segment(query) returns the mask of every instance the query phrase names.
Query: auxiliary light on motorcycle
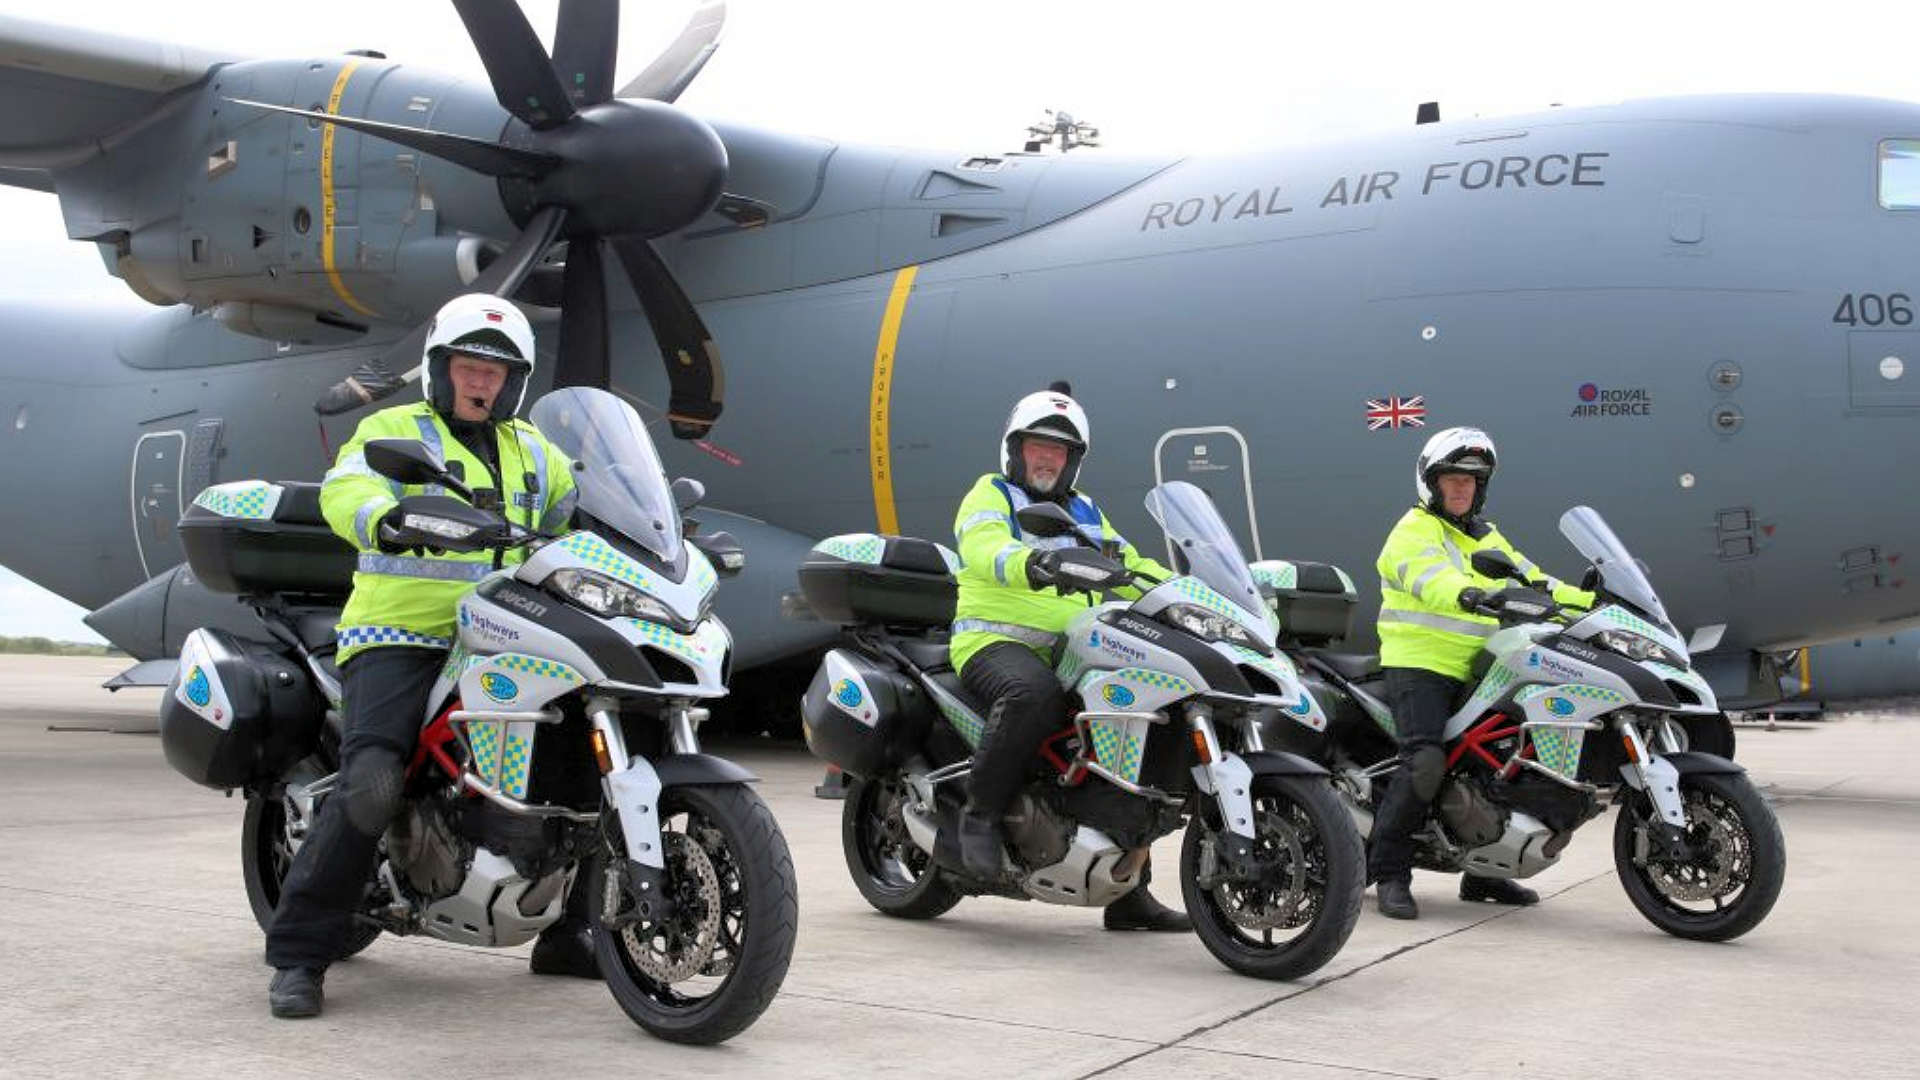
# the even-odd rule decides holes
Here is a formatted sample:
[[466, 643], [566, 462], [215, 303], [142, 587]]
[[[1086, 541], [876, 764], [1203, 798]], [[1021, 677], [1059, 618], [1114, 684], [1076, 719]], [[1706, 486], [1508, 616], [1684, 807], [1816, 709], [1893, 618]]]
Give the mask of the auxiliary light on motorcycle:
[[1659, 643], [1642, 635], [1622, 630], [1609, 630], [1598, 633], [1593, 639], [1594, 643], [1636, 661], [1655, 661], [1684, 670], [1689, 666], [1687, 661]]
[[569, 568], [555, 571], [545, 582], [546, 588], [574, 603], [602, 617], [630, 617], [664, 624], [684, 633], [693, 629], [661, 601], [628, 584], [592, 571]]
[[416, 513], [404, 513], [401, 519], [402, 526], [407, 529], [452, 541], [466, 541], [480, 531], [478, 526], [436, 516]]
[[1156, 615], [1159, 620], [1207, 641], [1232, 643], [1265, 655], [1271, 655], [1271, 649], [1236, 621], [1216, 612], [1193, 604], [1172, 604]]

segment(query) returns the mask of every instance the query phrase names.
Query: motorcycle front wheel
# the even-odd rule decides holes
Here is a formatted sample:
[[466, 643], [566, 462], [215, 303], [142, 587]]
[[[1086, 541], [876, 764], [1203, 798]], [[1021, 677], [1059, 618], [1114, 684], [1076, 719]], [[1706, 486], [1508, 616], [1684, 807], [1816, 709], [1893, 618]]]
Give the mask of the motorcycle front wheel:
[[844, 796], [842, 822], [842, 849], [849, 871], [857, 888], [872, 907], [885, 914], [902, 919], [932, 919], [953, 908], [964, 896], [908, 835], [900, 807], [908, 791], [898, 773], [853, 781]]
[[1725, 942], [1756, 927], [1772, 909], [1782, 888], [1785, 865], [1784, 838], [1772, 809], [1744, 774], [1729, 774], [1684, 774], [1680, 783], [1692, 856], [1684, 860], [1663, 857], [1648, 835], [1648, 822], [1655, 815], [1644, 795], [1633, 794], [1618, 812], [1613, 844], [1616, 872], [1631, 902], [1644, 917], [1667, 933], [1693, 940]]
[[[658, 807], [670, 910], [663, 919], [597, 926], [594, 934], [600, 970], [617, 1003], [635, 1023], [653, 1035], [671, 1042], [705, 1045], [722, 1042], [750, 1026], [770, 1004], [787, 973], [797, 933], [797, 889], [789, 849], [767, 806], [752, 790], [740, 785], [675, 787], [662, 793]], [[622, 908], [618, 879], [603, 872], [608, 860], [626, 855], [617, 820], [609, 813], [589, 887], [602, 902], [601, 918]]]
[[[1207, 853], [1218, 837], [1198, 814], [1189, 823], [1182, 848], [1180, 874], [1184, 903], [1201, 943], [1228, 968], [1252, 977], [1280, 980], [1298, 978], [1322, 967], [1343, 947], [1358, 918], [1366, 880], [1363, 845], [1351, 819], [1324, 778], [1261, 776], [1253, 781], [1256, 853], [1263, 871], [1259, 882], [1230, 881], [1221, 876], [1224, 865]], [[1210, 888], [1200, 883], [1210, 873], [1216, 880]]]

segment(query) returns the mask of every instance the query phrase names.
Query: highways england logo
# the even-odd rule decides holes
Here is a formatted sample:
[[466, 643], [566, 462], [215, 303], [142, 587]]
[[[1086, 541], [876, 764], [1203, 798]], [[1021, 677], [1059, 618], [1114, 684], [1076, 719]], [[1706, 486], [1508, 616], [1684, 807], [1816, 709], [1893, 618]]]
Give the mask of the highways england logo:
[[1652, 402], [1650, 391], [1643, 387], [1625, 388], [1605, 388], [1590, 382], [1579, 386], [1577, 392], [1578, 402], [1569, 414], [1573, 418], [1610, 418], [1645, 417], [1650, 415]]

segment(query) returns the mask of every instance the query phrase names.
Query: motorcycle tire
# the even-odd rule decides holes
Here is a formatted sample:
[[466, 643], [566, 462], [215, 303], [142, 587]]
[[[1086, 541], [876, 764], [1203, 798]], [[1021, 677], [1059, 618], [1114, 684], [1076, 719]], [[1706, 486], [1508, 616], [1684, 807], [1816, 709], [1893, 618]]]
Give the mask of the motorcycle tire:
[[933, 919], [954, 907], [964, 895], [906, 834], [894, 804], [904, 787], [897, 774], [851, 781], [844, 795], [842, 818], [842, 847], [848, 870], [858, 890], [873, 908], [889, 916], [905, 919]]
[[[676, 1043], [706, 1045], [722, 1042], [750, 1026], [765, 1010], [781, 986], [789, 966], [797, 932], [797, 887], [789, 849], [768, 807], [751, 789], [738, 785], [672, 787], [662, 793], [658, 807], [668, 862], [667, 887], [677, 910], [664, 925], [596, 926], [594, 937], [600, 969], [610, 993], [630, 1019], [657, 1038]], [[716, 949], [699, 958], [698, 968], [678, 978], [662, 978], [647, 968], [682, 962], [673, 953], [656, 951], [662, 940], [670, 947], [687, 940], [684, 931], [690, 918], [701, 920], [694, 936], [714, 933], [725, 947], [724, 958]], [[605, 897], [605, 852], [591, 866], [590, 896]], [[617, 824], [606, 835], [610, 845], [618, 840]]]
[[[1287, 892], [1292, 901], [1277, 915], [1266, 902], [1275, 891], [1224, 882], [1205, 890], [1198, 882], [1203, 845], [1214, 832], [1198, 814], [1190, 821], [1181, 851], [1180, 872], [1183, 900], [1202, 944], [1225, 966], [1240, 974], [1275, 980], [1295, 979], [1321, 968], [1344, 946], [1358, 918], [1365, 884], [1365, 858], [1362, 842], [1350, 816], [1325, 779], [1265, 775], [1254, 779], [1252, 793], [1257, 817], [1256, 841], [1296, 882]], [[1293, 932], [1287, 940], [1275, 941], [1275, 929]]]
[[[281, 895], [281, 886], [292, 864], [293, 850], [286, 835], [284, 807], [277, 786], [269, 795], [254, 794], [248, 797], [243, 819], [242, 848], [243, 877], [250, 907], [262, 931], [269, 929]], [[372, 944], [382, 932], [379, 926], [356, 921], [350, 929], [335, 960], [351, 958]]]
[[1783, 884], [1786, 858], [1783, 834], [1773, 810], [1745, 774], [1685, 774], [1679, 782], [1693, 840], [1709, 848], [1707, 859], [1677, 865], [1650, 855], [1645, 866], [1634, 861], [1643, 821], [1652, 813], [1646, 797], [1636, 794], [1618, 811], [1613, 844], [1616, 872], [1631, 902], [1644, 917], [1668, 934], [1693, 940], [1726, 942], [1751, 930], [1765, 918], [1777, 900]]

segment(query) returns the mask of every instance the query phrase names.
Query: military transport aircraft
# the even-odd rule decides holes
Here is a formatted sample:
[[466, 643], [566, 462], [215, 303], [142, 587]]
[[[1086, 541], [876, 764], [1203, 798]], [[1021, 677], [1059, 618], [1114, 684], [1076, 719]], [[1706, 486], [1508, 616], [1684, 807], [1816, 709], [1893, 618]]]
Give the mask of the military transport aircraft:
[[787, 611], [793, 568], [814, 537], [862, 529], [946, 537], [957, 495], [997, 461], [1002, 416], [1017, 395], [1068, 378], [1094, 420], [1086, 485], [1144, 547], [1159, 543], [1139, 500], [1157, 479], [1190, 479], [1209, 489], [1252, 553], [1337, 562], [1366, 584], [1381, 537], [1412, 496], [1412, 458], [1432, 429], [1465, 422], [1490, 429], [1504, 453], [1491, 508], [1516, 543], [1550, 568], [1576, 570], [1552, 523], [1568, 505], [1595, 505], [1646, 561], [1713, 680], [1730, 695], [1778, 683], [1771, 657], [1802, 644], [1920, 621], [1903, 558], [1920, 549], [1920, 506], [1886, 487], [1894, 463], [1920, 452], [1920, 106], [1868, 99], [1774, 96], [1663, 99], [1444, 123], [1315, 147], [1173, 159], [898, 150], [701, 120], [671, 104], [717, 44], [721, 6], [701, 7], [668, 51], [615, 92], [611, 2], [563, 1], [552, 61], [511, 0], [456, 0], [491, 84], [467, 83], [373, 54], [271, 59], [211, 54], [10, 19], [0, 21], [0, 180], [58, 194], [69, 237], [97, 245], [109, 270], [160, 310], [128, 317], [8, 307], [0, 389], [0, 480], [7, 492], [0, 562], [94, 611], [91, 624], [138, 657], [167, 657], [196, 622], [246, 623], [182, 572], [174, 521], [203, 485], [250, 476], [311, 480], [381, 391], [407, 393], [419, 322], [456, 291], [510, 293], [537, 317], [545, 372], [564, 382], [609, 383], [657, 419], [668, 467], [706, 483], [711, 516], [745, 543], [750, 568], [721, 592], [744, 667], [813, 647], [833, 630]]

